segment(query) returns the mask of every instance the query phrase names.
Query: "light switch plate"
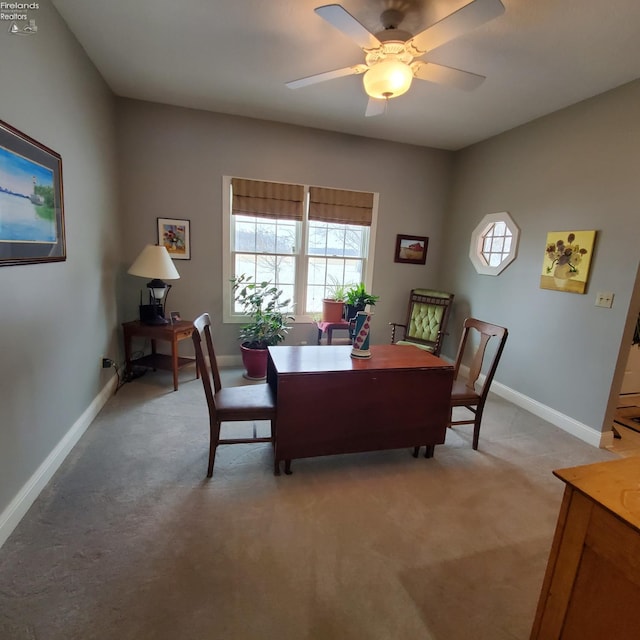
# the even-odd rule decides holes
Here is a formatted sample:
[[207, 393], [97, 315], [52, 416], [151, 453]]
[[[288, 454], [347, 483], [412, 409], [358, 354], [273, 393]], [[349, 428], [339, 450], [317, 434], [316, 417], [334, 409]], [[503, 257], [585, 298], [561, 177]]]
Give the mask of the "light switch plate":
[[595, 305], [601, 307], [607, 308], [611, 308], [612, 306], [614, 295], [612, 292], [597, 292], [596, 297]]

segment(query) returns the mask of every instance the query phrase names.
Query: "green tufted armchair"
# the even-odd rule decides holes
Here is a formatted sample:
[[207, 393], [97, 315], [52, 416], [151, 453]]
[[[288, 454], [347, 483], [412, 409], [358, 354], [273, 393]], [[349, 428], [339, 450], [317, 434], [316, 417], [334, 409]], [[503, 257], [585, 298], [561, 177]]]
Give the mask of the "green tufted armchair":
[[[425, 289], [412, 289], [410, 296], [406, 324], [389, 323], [392, 328], [391, 343], [400, 344], [412, 344], [438, 355], [440, 354], [443, 339], [446, 334], [446, 327], [455, 294]], [[398, 326], [404, 329], [404, 339], [398, 340], [396, 335]]]

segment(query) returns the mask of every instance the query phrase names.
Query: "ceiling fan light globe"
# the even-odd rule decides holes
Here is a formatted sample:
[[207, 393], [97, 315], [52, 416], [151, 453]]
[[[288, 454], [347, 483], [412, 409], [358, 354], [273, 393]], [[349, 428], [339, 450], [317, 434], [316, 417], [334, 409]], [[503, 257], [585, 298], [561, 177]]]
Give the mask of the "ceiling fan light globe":
[[413, 72], [409, 66], [397, 60], [390, 59], [381, 61], [369, 69], [363, 76], [363, 82], [366, 93], [372, 98], [381, 99], [385, 99], [397, 97], [407, 92], [411, 85], [413, 77]]

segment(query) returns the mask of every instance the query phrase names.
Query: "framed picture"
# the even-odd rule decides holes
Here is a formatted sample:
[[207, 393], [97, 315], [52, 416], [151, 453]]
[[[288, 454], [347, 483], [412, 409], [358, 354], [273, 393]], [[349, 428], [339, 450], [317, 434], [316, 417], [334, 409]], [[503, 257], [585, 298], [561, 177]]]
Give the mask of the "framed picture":
[[61, 156], [8, 124], [0, 120], [0, 266], [5, 266], [60, 261], [66, 260]]
[[173, 324], [181, 321], [181, 317], [180, 312], [174, 311], [173, 310], [170, 314], [171, 323]]
[[581, 294], [585, 293], [595, 241], [596, 230], [585, 230], [583, 231], [554, 231], [547, 234], [540, 281], [540, 288]]
[[165, 246], [170, 255], [174, 259], [179, 259], [190, 260], [190, 221], [181, 219], [158, 218], [158, 244]]
[[397, 237], [394, 261], [398, 263], [420, 264], [424, 265], [426, 261], [428, 242], [428, 237], [409, 235], [398, 234]]

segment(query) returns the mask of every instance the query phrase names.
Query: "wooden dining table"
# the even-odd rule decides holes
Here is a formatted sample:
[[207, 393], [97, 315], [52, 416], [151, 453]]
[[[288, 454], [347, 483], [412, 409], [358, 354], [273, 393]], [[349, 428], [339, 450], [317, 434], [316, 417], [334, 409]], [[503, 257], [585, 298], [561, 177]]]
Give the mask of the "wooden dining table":
[[398, 448], [427, 446], [427, 457], [432, 457], [435, 445], [444, 443], [450, 412], [450, 400], [454, 369], [452, 364], [412, 345], [370, 345], [371, 358], [351, 358], [351, 345], [316, 346], [312, 345], [269, 347], [267, 379], [276, 399], [277, 409], [275, 444], [275, 471], [279, 474], [281, 461], [285, 461], [285, 473], [291, 473], [291, 459]]

